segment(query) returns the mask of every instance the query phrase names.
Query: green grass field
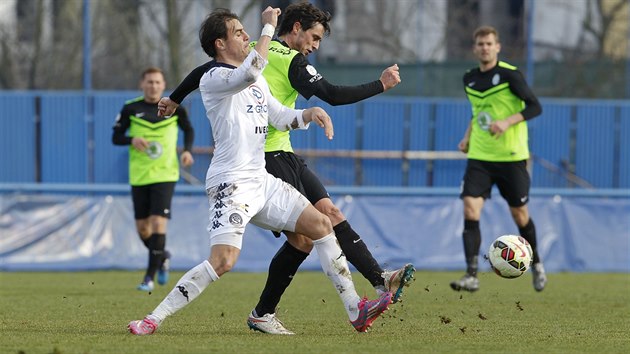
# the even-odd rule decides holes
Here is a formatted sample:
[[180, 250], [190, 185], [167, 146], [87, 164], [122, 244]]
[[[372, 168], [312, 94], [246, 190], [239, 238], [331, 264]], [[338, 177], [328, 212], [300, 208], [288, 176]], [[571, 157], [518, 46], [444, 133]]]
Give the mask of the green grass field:
[[[326, 277], [318, 272], [300, 272], [280, 303], [278, 314], [288, 328], [296, 332], [295, 336], [272, 336], [249, 330], [246, 324], [247, 315], [256, 303], [265, 280], [265, 274], [231, 273], [212, 285], [192, 304], [167, 320], [153, 336], [135, 337], [125, 331], [129, 320], [141, 318], [155, 307], [168, 292], [182, 273], [174, 273], [168, 287], [159, 287], [151, 294], [135, 291], [135, 285], [142, 275], [138, 272], [109, 271], [104, 272], [50, 273], [0, 273], [0, 353], [343, 353], [582, 353], [630, 353], [630, 274], [550, 274], [548, 286], [541, 294], [532, 289], [530, 274], [514, 280], [501, 279], [493, 274], [485, 273], [480, 276], [481, 290], [474, 294], [453, 292], [447, 284], [461, 275], [453, 272], [416, 272], [416, 280], [405, 292], [402, 303], [390, 306], [390, 310], [375, 322], [369, 333], [357, 334], [348, 322], [340, 301]], [[374, 297], [374, 291], [360, 275], [354, 274], [359, 294]]]

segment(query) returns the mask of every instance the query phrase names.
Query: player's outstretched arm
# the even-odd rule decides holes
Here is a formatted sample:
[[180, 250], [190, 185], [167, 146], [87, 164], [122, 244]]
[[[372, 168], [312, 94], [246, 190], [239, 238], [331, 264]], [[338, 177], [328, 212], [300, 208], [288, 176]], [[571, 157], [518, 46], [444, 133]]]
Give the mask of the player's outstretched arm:
[[396, 86], [401, 82], [399, 67], [395, 64], [385, 69], [378, 80], [358, 85], [349, 86], [343, 85], [335, 85], [330, 83], [318, 73], [310, 79], [306, 81], [301, 81], [300, 77], [307, 77], [312, 74], [307, 70], [307, 62], [301, 61], [298, 55], [291, 65], [295, 65], [294, 71], [290, 70], [290, 75], [297, 75], [299, 76], [291, 79], [292, 84], [302, 96], [308, 99], [312, 96], [316, 96], [328, 104], [335, 106], [355, 103], [379, 94]]

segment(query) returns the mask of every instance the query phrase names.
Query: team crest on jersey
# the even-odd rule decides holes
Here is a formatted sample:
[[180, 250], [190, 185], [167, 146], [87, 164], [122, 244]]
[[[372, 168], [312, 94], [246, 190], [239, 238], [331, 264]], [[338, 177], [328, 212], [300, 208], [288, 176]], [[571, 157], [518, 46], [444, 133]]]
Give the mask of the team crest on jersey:
[[492, 78], [492, 84], [496, 86], [500, 81], [500, 77], [499, 73], [495, 73], [495, 74]]
[[163, 148], [161, 144], [159, 142], [155, 141], [151, 141], [150, 143], [149, 141], [149, 145], [145, 151], [148, 156], [152, 159], [156, 159], [160, 157], [161, 156], [163, 152]]
[[313, 83], [318, 81], [322, 79], [322, 77], [313, 66], [309, 64], [309, 65], [306, 66], [306, 71], [312, 76], [309, 80], [310, 83]]
[[230, 215], [228, 221], [233, 225], [239, 226], [242, 225], [243, 221], [241, 216], [237, 213], [234, 213]]
[[317, 75], [317, 70], [311, 65], [307, 65], [306, 68], [307, 72], [311, 75], [313, 76]]
[[263, 92], [258, 86], [254, 85], [250, 85], [249, 88], [249, 90], [253, 97], [255, 97], [256, 100], [258, 104], [264, 104], [265, 102], [265, 97]]
[[483, 111], [478, 113], [477, 118], [477, 122], [480, 128], [485, 131], [488, 131], [490, 125], [492, 121], [492, 118], [490, 114], [486, 112]]

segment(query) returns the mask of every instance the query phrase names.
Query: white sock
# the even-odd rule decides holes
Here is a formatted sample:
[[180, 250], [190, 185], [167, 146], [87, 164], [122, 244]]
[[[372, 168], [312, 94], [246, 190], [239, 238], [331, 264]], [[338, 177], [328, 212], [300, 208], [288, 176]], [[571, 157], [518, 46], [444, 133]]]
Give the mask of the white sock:
[[333, 283], [342, 301], [351, 321], [355, 320], [358, 316], [358, 305], [360, 298], [356, 292], [346, 258], [341, 249], [333, 232], [321, 239], [312, 241], [319, 256], [321, 265], [324, 272]]
[[177, 284], [173, 289], [155, 309], [148, 317], [159, 324], [168, 317], [184, 307], [194, 300], [210, 283], [219, 279], [219, 277], [208, 261], [205, 261], [191, 269], [178, 280]]

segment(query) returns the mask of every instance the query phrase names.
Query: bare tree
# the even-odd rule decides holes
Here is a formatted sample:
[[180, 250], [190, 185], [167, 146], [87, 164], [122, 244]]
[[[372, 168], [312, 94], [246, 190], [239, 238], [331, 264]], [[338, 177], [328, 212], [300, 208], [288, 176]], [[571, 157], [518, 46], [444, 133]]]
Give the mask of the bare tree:
[[[167, 38], [168, 64], [167, 77], [176, 78], [181, 78], [188, 73], [187, 63], [188, 53], [192, 51], [192, 47], [198, 45], [197, 40], [190, 40], [197, 37], [197, 32], [187, 32], [185, 28], [186, 19], [192, 17], [191, 11], [194, 0], [164, 0], [165, 16], [166, 27], [161, 27], [157, 21], [155, 23], [156, 28], [161, 34], [161, 38]], [[239, 17], [243, 18], [258, 5], [263, 2], [261, 0], [249, 0], [245, 5], [244, 10], [239, 12]], [[221, 8], [232, 9], [232, 0], [214, 0], [212, 3], [212, 9]], [[198, 25], [193, 28], [198, 28]]]
[[615, 52], [619, 48], [614, 44], [628, 37], [620, 24], [623, 20], [623, 16], [627, 17], [628, 12], [621, 9], [628, 5], [627, 0], [587, 0], [585, 12], [576, 47], [566, 48], [559, 44], [557, 49], [564, 53], [564, 60], [554, 73], [557, 79], [553, 81], [553, 86], [548, 87], [546, 94], [552, 96], [564, 96], [569, 95], [575, 97], [613, 97], [623, 91], [625, 83], [625, 77], [619, 73], [624, 71], [624, 55]]
[[7, 23], [2, 27], [0, 39], [2, 54], [0, 58], [3, 70], [0, 73], [0, 81], [4, 87], [19, 89], [29, 89], [38, 88], [38, 67], [41, 56], [43, 42], [42, 38], [43, 30], [43, 13], [44, 11], [42, 2], [37, 0], [27, 0], [16, 3], [14, 10], [13, 17], [18, 19], [15, 23]]
[[167, 23], [166, 36], [168, 45], [170, 64], [169, 73], [175, 77], [180, 77], [183, 73], [182, 63], [181, 62], [183, 55], [180, 44], [183, 38], [181, 24], [183, 21], [183, 11], [179, 10], [175, 0], [164, 0], [166, 11], [166, 25]]
[[[583, 22], [583, 34], [590, 34], [596, 39], [597, 47], [596, 56], [601, 59], [609, 56], [608, 50], [614, 50], [614, 48], [607, 48], [606, 44], [611, 36], [619, 36], [614, 30], [616, 22], [623, 21], [623, 16], [627, 17], [628, 11], [620, 11], [629, 4], [627, 0], [589, 0], [588, 3], [586, 15]], [[625, 21], [630, 21], [629, 19]]]
[[5, 88], [14, 89], [19, 88], [17, 76], [17, 70], [18, 72], [13, 49], [15, 46], [15, 42], [10, 38], [12, 37], [10, 31], [6, 28], [2, 27], [0, 30], [0, 36], [3, 40], [0, 41], [0, 67], [4, 68], [0, 72], [0, 87]]
[[33, 37], [33, 53], [32, 55], [33, 59], [32, 64], [28, 71], [28, 88], [33, 89], [37, 88], [36, 83], [37, 70], [40, 58], [40, 53], [41, 53], [43, 25], [43, 3], [40, 1], [35, 2]]
[[[7, 26], [1, 30], [7, 34], [1, 38], [2, 60], [3, 73], [0, 75], [3, 85], [13, 88], [35, 89], [56, 88], [63, 88], [75, 84], [76, 65], [75, 61], [81, 45], [79, 40], [77, 45], [76, 37], [81, 33], [76, 31], [77, 16], [72, 13], [77, 7], [77, 1], [59, 1], [47, 3], [40, 0], [27, 0], [17, 2], [14, 10], [17, 20], [15, 24], [15, 34]], [[60, 78], [58, 73], [62, 73], [64, 78]]]
[[82, 85], [82, 77], [83, 69], [82, 60], [83, 54], [82, 3], [78, 1], [66, 0], [51, 2], [52, 8], [47, 12], [50, 23], [47, 45], [43, 47], [42, 55], [35, 58], [35, 62], [40, 61], [42, 65], [38, 72], [41, 88], [54, 89], [80, 89]]
[[148, 55], [145, 51], [144, 46], [146, 35], [141, 28], [140, 0], [111, 0], [94, 2], [92, 17], [92, 54], [93, 80], [95, 89], [133, 89], [137, 88], [139, 74], [142, 69], [150, 63], [147, 59]]
[[412, 23], [411, 18], [416, 15], [418, 3], [414, 1], [398, 1], [394, 7], [389, 1], [368, 0], [364, 1], [350, 0], [345, 3], [346, 9], [346, 31], [336, 34], [336, 42], [350, 44], [351, 47], [346, 46], [344, 55], [352, 57], [356, 60], [366, 62], [390, 62], [394, 60], [398, 62], [407, 62], [414, 61], [416, 57], [413, 41], [405, 41], [404, 33], [410, 30], [408, 25]]

